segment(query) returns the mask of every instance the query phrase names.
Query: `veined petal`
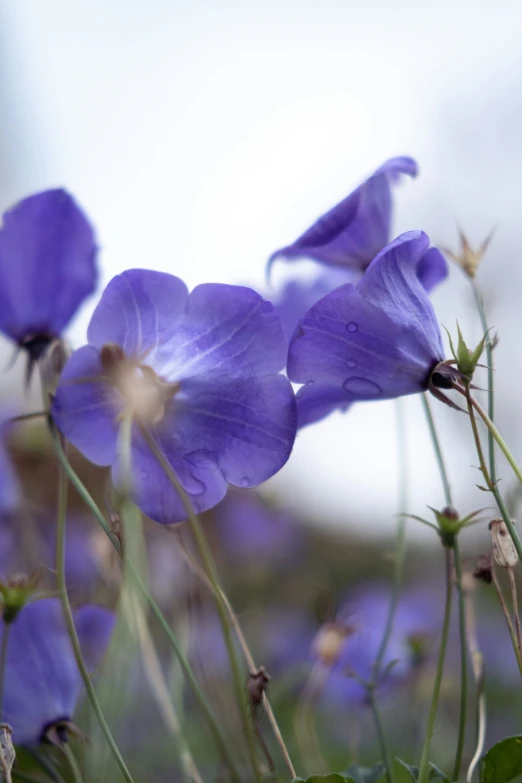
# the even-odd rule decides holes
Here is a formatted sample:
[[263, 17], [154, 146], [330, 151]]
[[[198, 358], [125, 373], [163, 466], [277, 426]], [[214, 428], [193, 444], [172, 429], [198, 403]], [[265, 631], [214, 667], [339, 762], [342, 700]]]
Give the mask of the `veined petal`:
[[65, 190], [57, 189], [43, 192], [26, 198], [3, 215], [3, 224], [0, 230], [0, 330], [19, 343], [34, 335], [59, 336], [85, 298], [94, 291], [97, 277], [96, 258], [97, 250], [93, 231], [84, 214]]
[[389, 241], [391, 226], [392, 204], [390, 183], [395, 183], [401, 174], [417, 176], [417, 167], [415, 161], [407, 157], [397, 157], [386, 162], [369, 178], [347, 197], [321, 217], [303, 234], [292, 244], [276, 251], [270, 258], [268, 264], [269, 268], [279, 256], [289, 260], [306, 257], [325, 264], [354, 268], [363, 271], [375, 256]]
[[98, 465], [110, 465], [115, 461], [118, 432], [118, 393], [113, 387], [103, 381], [103, 370], [101, 366], [98, 350], [91, 346], [85, 346], [75, 352], [67, 363], [62, 375], [51, 410], [56, 424], [65, 437], [91, 461]]
[[88, 330], [88, 340], [91, 345], [99, 348], [108, 343], [113, 343], [121, 347], [127, 356], [136, 357], [141, 355], [148, 356], [167, 341], [176, 328], [188, 305], [188, 291], [182, 280], [169, 274], [150, 270], [130, 269], [115, 277], [109, 282], [91, 319]]

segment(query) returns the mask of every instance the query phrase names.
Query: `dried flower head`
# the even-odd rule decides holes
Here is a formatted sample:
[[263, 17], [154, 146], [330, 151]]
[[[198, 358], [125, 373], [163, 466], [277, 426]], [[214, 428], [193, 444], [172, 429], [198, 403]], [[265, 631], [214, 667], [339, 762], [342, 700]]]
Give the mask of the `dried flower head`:
[[459, 229], [460, 250], [456, 252], [446, 248], [441, 248], [447, 257], [460, 266], [467, 276], [471, 278], [475, 277], [477, 270], [488, 248], [493, 236], [494, 230], [490, 233], [477, 250], [473, 250], [465, 234]]
[[494, 518], [489, 524], [489, 529], [491, 533], [491, 537], [493, 550], [493, 557], [498, 566], [505, 568], [512, 568], [518, 563], [518, 556], [512, 539], [504, 521], [499, 518]]

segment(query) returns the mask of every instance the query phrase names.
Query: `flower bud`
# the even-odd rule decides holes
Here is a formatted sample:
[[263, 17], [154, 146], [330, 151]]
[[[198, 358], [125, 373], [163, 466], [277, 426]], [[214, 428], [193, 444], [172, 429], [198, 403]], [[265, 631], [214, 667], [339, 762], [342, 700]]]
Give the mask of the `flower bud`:
[[0, 582], [0, 594], [3, 606], [2, 611], [2, 615], [4, 623], [8, 624], [14, 621], [16, 617], [21, 610], [28, 602], [34, 590], [36, 582], [35, 578], [29, 578], [24, 574], [21, 573], [13, 575], [7, 582]]
[[492, 580], [492, 569], [491, 558], [488, 556], [480, 556], [477, 562], [477, 564], [472, 573], [473, 577], [478, 580], [482, 581], [487, 584], [491, 584]]
[[488, 333], [484, 335], [479, 343], [473, 351], [468, 348], [464, 340], [457, 322], [458, 340], [457, 349], [455, 350], [452, 339], [448, 332], [450, 347], [458, 370], [460, 374], [471, 380], [478, 364], [480, 358], [484, 350]]
[[261, 703], [271, 677], [266, 672], [265, 667], [261, 666], [258, 669], [250, 673], [247, 682], [247, 688], [250, 701], [254, 708], [258, 707]]
[[495, 518], [490, 522], [489, 527], [491, 534], [494, 561], [502, 568], [512, 568], [518, 563], [518, 555], [511, 537], [507, 528], [503, 520], [499, 518]]
[[332, 666], [337, 661], [346, 638], [353, 632], [353, 628], [339, 623], [331, 622], [322, 626], [315, 638], [312, 645], [312, 653], [320, 662], [327, 666]]

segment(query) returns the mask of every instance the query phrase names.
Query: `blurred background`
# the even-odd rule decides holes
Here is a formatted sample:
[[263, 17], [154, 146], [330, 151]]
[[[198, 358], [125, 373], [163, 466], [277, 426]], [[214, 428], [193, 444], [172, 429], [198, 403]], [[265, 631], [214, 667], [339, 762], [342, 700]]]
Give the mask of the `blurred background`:
[[[424, 229], [435, 244], [456, 249], [459, 225], [476, 246], [495, 228], [494, 238], [478, 277], [499, 342], [496, 352], [497, 422], [517, 457], [522, 459], [522, 427], [516, 418], [522, 374], [519, 358], [522, 225], [522, 5], [516, 0], [421, 3], [405, 1], [237, 2], [94, 0], [83, 4], [60, 0], [26, 0], [0, 3], [0, 206], [3, 210], [29, 193], [60, 185], [73, 193], [95, 225], [101, 249], [100, 291], [112, 276], [130, 267], [149, 267], [180, 275], [191, 287], [203, 282], [241, 283], [264, 289], [266, 260], [274, 249], [287, 244], [392, 155], [410, 155], [419, 162], [420, 176], [395, 190], [395, 232]], [[398, 445], [395, 403], [359, 404], [299, 433], [289, 464], [262, 489], [269, 505], [290, 514], [299, 532], [252, 556], [260, 568], [243, 570], [236, 564], [249, 561], [239, 543], [265, 527], [238, 528], [227, 537], [214, 515], [209, 515], [209, 529], [217, 529], [215, 543], [230, 559], [226, 571], [236, 606], [246, 620], [272, 606], [305, 613], [295, 648], [308, 651], [318, 626], [334, 615], [347, 590], [373, 577], [384, 584], [390, 579], [392, 546], [399, 501]], [[444, 497], [419, 399], [404, 399], [408, 464], [408, 508], [413, 514], [428, 515], [427, 505], [441, 508]], [[435, 408], [457, 506], [463, 515], [491, 501], [474, 487], [480, 481], [466, 417], [437, 403]], [[34, 509], [53, 508], [53, 465], [42, 429], [23, 427], [12, 436], [12, 450]], [[432, 298], [441, 323], [454, 333], [457, 319], [470, 345], [482, 337], [468, 284], [456, 266]], [[433, 532], [409, 522], [408, 584], [440, 584], [442, 553]], [[154, 540], [162, 531], [149, 528], [151, 558], [163, 558], [155, 590], [166, 602], [183, 593], [185, 564]], [[38, 395], [22, 401], [23, 362], [2, 376], [0, 402], [21, 412], [38, 406]], [[367, 726], [348, 719], [329, 745], [332, 760], [349, 738], [355, 759]], [[482, 524], [464, 534], [467, 568], [488, 548], [487, 511]], [[82, 345], [96, 296], [83, 309], [67, 335], [75, 346]], [[439, 751], [454, 728], [454, 690], [449, 673], [447, 719], [435, 742]], [[501, 460], [502, 489], [516, 510], [515, 484]], [[489, 629], [494, 649], [510, 653], [507, 633]], [[398, 697], [405, 716], [418, 697], [411, 688]], [[499, 689], [498, 716], [503, 716], [510, 685]], [[0, 365], [9, 363], [11, 347], [1, 342]], [[129, 753], [134, 731], [141, 731], [138, 715], [135, 728], [126, 726]], [[253, 620], [250, 627], [253, 640], [264, 626]], [[497, 666], [500, 679], [508, 668], [503, 658]], [[265, 639], [277, 642], [276, 624]], [[439, 587], [429, 593], [440, 606]], [[422, 697], [423, 676], [414, 673]]]

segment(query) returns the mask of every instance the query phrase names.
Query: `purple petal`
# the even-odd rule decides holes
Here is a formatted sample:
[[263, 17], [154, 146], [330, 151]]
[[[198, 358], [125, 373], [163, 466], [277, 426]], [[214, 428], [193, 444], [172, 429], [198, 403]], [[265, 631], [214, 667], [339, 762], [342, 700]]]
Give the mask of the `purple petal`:
[[15, 510], [19, 504], [20, 500], [20, 485], [6, 448], [4, 443], [4, 439], [9, 425], [3, 417], [8, 415], [4, 412], [0, 417], [0, 514], [4, 513], [8, 513]]
[[34, 335], [59, 336], [85, 298], [94, 291], [97, 277], [95, 240], [92, 229], [85, 216], [68, 193], [63, 190], [49, 190], [26, 198], [4, 214], [0, 237], [0, 330], [19, 343]]
[[392, 206], [390, 183], [395, 183], [401, 173], [416, 177], [417, 169], [415, 161], [406, 157], [397, 157], [386, 162], [368, 179], [342, 201], [319, 219], [302, 235], [292, 244], [276, 251], [270, 258], [268, 264], [269, 268], [277, 258], [283, 257], [289, 260], [306, 257], [325, 264], [353, 268], [363, 271], [375, 256], [389, 241], [391, 228]]
[[116, 391], [102, 380], [103, 372], [100, 363], [98, 351], [90, 346], [85, 346], [75, 352], [66, 364], [52, 407], [52, 415], [56, 424], [65, 437], [91, 461], [98, 465], [111, 465], [115, 459], [118, 430], [118, 399]]
[[417, 270], [417, 275], [425, 291], [429, 293], [441, 282], [447, 277], [449, 272], [447, 263], [441, 252], [436, 248], [432, 246], [420, 261]]
[[343, 387], [339, 388], [332, 386], [317, 384], [306, 385], [301, 387], [296, 394], [298, 420], [298, 428], [312, 424], [322, 419], [334, 410], [339, 410], [345, 412], [352, 403], [352, 399], [347, 394]]
[[[46, 725], [60, 719], [72, 719], [80, 689], [81, 681], [64, 621], [59, 599], [44, 599], [28, 605], [22, 610], [12, 625], [7, 648], [7, 662], [4, 683], [4, 702], [1, 719], [13, 727], [13, 741], [18, 744], [34, 744], [38, 742], [41, 734]], [[0, 631], [3, 635], [3, 623]]]
[[212, 374], [236, 377], [274, 373], [283, 368], [286, 360], [287, 344], [281, 323], [273, 305], [250, 288], [220, 284], [205, 284], [197, 287], [190, 294], [189, 306], [183, 319], [176, 326], [169, 341], [157, 355], [156, 364], [159, 372], [173, 380], [179, 380]]
[[327, 295], [314, 306], [301, 322], [291, 342], [288, 363], [288, 376], [293, 381], [317, 386], [317, 390], [300, 392], [302, 396], [303, 421], [317, 419], [322, 406], [323, 414], [357, 400], [387, 399], [426, 390], [430, 370], [444, 357], [437, 321], [429, 299], [417, 277], [417, 267], [429, 248], [429, 238], [421, 232], [407, 232], [378, 254], [357, 286], [346, 284]]
[[115, 614], [107, 609], [93, 605], [85, 605], [75, 612], [74, 619], [76, 629], [85, 662], [89, 670], [93, 671], [98, 667], [107, 648], [116, 622]]
[[[291, 385], [281, 374], [261, 377], [224, 381], [218, 383], [184, 385], [182, 394], [174, 398], [165, 419], [154, 433], [164, 453], [190, 498], [195, 511], [200, 512], [216, 505], [225, 495], [227, 483], [244, 487], [256, 486], [277, 472], [288, 460], [295, 436], [296, 422], [296, 404]], [[137, 505], [151, 518], [164, 524], [185, 520], [186, 514], [182, 502], [172, 488], [161, 467], [142, 442], [136, 441], [133, 452], [134, 488]], [[116, 466], [114, 476], [118, 479], [120, 468]]]

